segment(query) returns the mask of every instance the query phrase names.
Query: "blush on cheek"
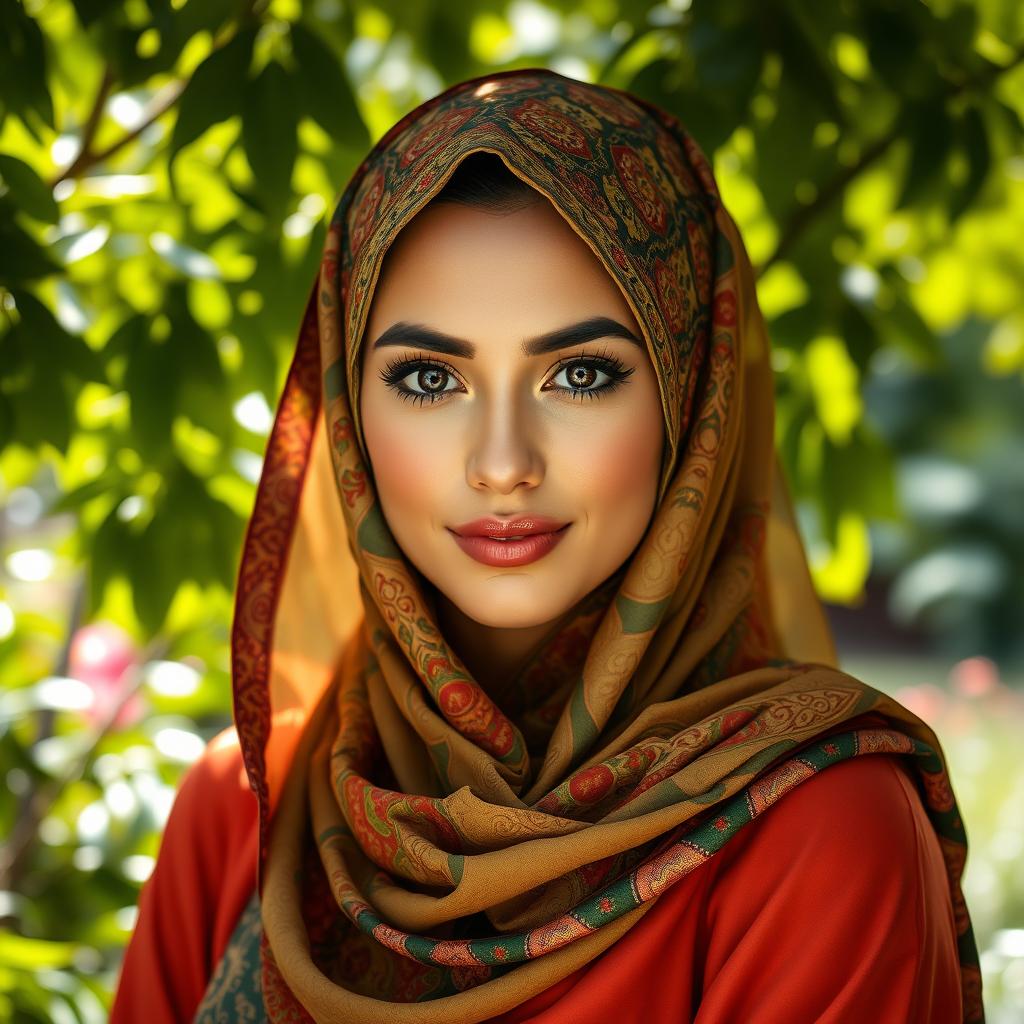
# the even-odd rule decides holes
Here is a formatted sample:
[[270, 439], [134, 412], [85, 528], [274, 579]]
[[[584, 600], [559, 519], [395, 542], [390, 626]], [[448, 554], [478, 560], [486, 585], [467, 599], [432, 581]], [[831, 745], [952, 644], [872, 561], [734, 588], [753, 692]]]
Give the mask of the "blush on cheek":
[[634, 420], [632, 424], [621, 424], [622, 429], [594, 432], [579, 441], [567, 454], [568, 460], [563, 462], [574, 479], [579, 497], [595, 510], [620, 508], [646, 499], [656, 486], [660, 462], [660, 422], [657, 433], [646, 424]]
[[389, 432], [385, 429], [374, 433], [370, 453], [378, 495], [383, 505], [391, 514], [422, 515], [430, 506], [431, 481], [437, 478], [436, 458], [431, 458], [430, 446], [403, 433]]

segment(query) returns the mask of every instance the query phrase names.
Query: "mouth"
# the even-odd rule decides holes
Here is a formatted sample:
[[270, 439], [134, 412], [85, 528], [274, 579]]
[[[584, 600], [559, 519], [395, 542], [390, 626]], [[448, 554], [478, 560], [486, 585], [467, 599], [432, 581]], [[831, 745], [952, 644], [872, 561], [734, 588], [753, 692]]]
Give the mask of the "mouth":
[[490, 566], [511, 568], [532, 563], [545, 556], [559, 544], [572, 524], [567, 523], [545, 530], [537, 529], [536, 521], [531, 521], [531, 529], [527, 530], [522, 527], [516, 533], [510, 525], [503, 525], [504, 533], [461, 533], [450, 529], [454, 540], [461, 550], [478, 562]]
[[548, 516], [525, 516], [511, 520], [501, 520], [493, 518], [480, 518], [449, 529], [455, 534], [462, 537], [481, 537], [499, 541], [515, 540], [523, 537], [547, 533], [555, 533], [571, 524]]

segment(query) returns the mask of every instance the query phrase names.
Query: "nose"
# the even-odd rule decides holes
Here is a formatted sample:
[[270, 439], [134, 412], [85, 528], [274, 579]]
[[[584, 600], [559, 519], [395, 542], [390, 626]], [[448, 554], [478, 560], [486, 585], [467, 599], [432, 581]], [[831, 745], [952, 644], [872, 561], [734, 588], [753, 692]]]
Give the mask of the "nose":
[[536, 488], [543, 478], [543, 458], [537, 444], [537, 424], [533, 423], [527, 410], [506, 390], [503, 395], [482, 403], [478, 416], [472, 418], [470, 425], [471, 436], [467, 447], [466, 478], [470, 487], [479, 490], [489, 490], [503, 495], [513, 493], [517, 487]]

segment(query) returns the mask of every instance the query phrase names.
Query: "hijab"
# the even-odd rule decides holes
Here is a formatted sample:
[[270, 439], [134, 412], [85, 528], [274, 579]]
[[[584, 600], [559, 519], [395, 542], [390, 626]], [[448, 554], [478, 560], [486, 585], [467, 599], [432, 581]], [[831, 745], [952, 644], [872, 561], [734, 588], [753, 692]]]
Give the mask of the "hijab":
[[[928, 725], [888, 696], [838, 670], [773, 446], [773, 388], [768, 343], [743, 242], [721, 199], [708, 161], [675, 116], [626, 92], [529, 67], [459, 82], [413, 110], [378, 140], [337, 202], [270, 438], [240, 566], [232, 637], [234, 713], [248, 775], [259, 800], [262, 990], [270, 1021], [480, 1022], [514, 1007], [586, 964], [638, 923], [662, 893], [707, 860], [793, 788], [846, 758], [882, 753], [907, 757], [943, 853], [957, 928], [966, 1020], [982, 1019], [978, 957], [960, 882], [968, 847], [940, 744]], [[657, 376], [666, 440], [656, 506], [644, 537], [626, 563], [551, 631], [515, 682], [516, 701], [499, 706], [440, 631], [432, 589], [395, 542], [377, 499], [359, 415], [361, 345], [381, 261], [403, 227], [442, 189], [464, 156], [486, 151], [544, 196], [595, 253], [630, 305]]]

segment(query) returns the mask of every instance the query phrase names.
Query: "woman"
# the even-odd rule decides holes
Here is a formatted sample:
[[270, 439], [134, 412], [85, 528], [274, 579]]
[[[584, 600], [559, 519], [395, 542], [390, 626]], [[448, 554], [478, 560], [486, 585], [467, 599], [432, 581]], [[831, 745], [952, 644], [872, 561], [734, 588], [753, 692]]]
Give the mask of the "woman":
[[749, 262], [704, 157], [674, 117], [628, 94], [528, 68], [462, 82], [408, 114], [374, 147], [340, 198], [274, 427], [242, 558], [232, 641], [236, 730], [220, 736], [183, 782], [125, 961], [112, 1019], [325, 1021], [982, 1021], [977, 952], [960, 886], [967, 841], [935, 734], [894, 700], [838, 671], [773, 455], [771, 370]]

